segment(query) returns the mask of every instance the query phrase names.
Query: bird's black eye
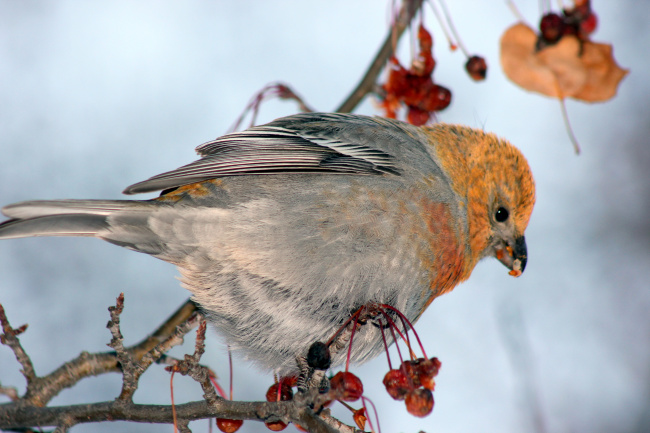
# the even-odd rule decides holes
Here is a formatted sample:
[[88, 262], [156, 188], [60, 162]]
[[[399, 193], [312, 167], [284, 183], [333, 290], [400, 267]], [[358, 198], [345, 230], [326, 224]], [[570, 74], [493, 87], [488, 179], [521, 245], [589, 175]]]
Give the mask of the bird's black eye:
[[499, 207], [496, 212], [495, 214], [495, 218], [497, 222], [504, 222], [508, 219], [509, 215], [509, 213], [507, 209], [503, 207]]

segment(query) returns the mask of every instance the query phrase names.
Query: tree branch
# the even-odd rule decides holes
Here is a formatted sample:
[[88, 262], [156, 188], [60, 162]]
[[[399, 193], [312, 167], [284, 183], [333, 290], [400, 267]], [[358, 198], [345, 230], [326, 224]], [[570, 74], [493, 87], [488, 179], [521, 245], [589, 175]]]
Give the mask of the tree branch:
[[[125, 421], [173, 424], [172, 406], [168, 405], [149, 405], [112, 401], [98, 403], [52, 407], [19, 406], [11, 403], [0, 405], [0, 429], [16, 429], [31, 426], [46, 427], [64, 424], [69, 426], [79, 424], [106, 421]], [[174, 406], [179, 419], [190, 421], [217, 417], [221, 418], [266, 421], [273, 421], [285, 416], [290, 420], [314, 432], [326, 432], [330, 433], [339, 431], [320, 418], [307, 406], [298, 401], [264, 402], [242, 402], [219, 399], [212, 404], [202, 401], [181, 404]]]
[[394, 52], [394, 46], [402, 35], [419, 9], [422, 7], [423, 0], [403, 0], [402, 7], [396, 21], [386, 37], [385, 40], [365, 74], [357, 86], [350, 94], [347, 98], [335, 111], [345, 113], [353, 111], [366, 95], [372, 92], [377, 81], [378, 76], [391, 56]]
[[[8, 346], [15, 354], [24, 371], [31, 372], [26, 375], [28, 383], [25, 395], [20, 399], [19, 404], [27, 406], [31, 405], [40, 407], [44, 406], [64, 389], [70, 388], [84, 378], [111, 372], [122, 372], [116, 352], [90, 353], [84, 351], [76, 358], [67, 362], [48, 375], [41, 377], [36, 376], [31, 360], [22, 347], [16, 336], [26, 329], [26, 324], [13, 331], [0, 304], [0, 320], [3, 328], [2, 343]], [[174, 313], [152, 334], [137, 344], [124, 349], [139, 362], [147, 354], [174, 335], [178, 326], [188, 321], [198, 310], [197, 306], [189, 300]], [[189, 331], [197, 323], [193, 323], [185, 332]], [[162, 347], [158, 350], [162, 353], [167, 350]]]
[[[123, 309], [123, 295], [119, 296], [115, 307], [108, 308], [112, 316], [108, 326], [113, 336], [111, 344], [117, 352], [93, 354], [83, 353], [46, 377], [31, 376], [30, 388], [24, 397], [12, 402], [0, 405], [0, 429], [17, 429], [35, 426], [56, 426], [56, 432], [66, 432], [76, 424], [113, 420], [155, 423], [174, 423], [174, 409], [180, 426], [186, 429], [188, 421], [216, 417], [234, 419], [256, 420], [265, 422], [281, 420], [297, 423], [313, 432], [331, 433], [340, 431], [351, 432], [356, 430], [331, 417], [328, 411], [324, 411], [321, 417], [311, 408], [320, 409], [325, 402], [337, 398], [331, 393], [320, 394], [316, 387], [297, 394], [293, 400], [280, 402], [234, 402], [218, 398], [209, 380], [210, 370], [198, 363], [204, 351], [206, 323], [202, 322], [198, 330], [194, 354], [174, 364], [175, 371], [188, 375], [202, 385], [205, 401], [172, 406], [134, 404], [131, 397], [137, 388], [139, 376], [168, 349], [182, 341], [183, 336], [197, 323], [196, 306], [186, 303], [152, 335], [137, 345], [130, 348], [124, 348], [119, 323], [119, 317]], [[130, 368], [133, 377], [124, 380], [122, 394], [115, 401], [89, 404], [54, 407], [44, 407], [46, 403], [63, 389], [71, 386], [84, 377], [118, 370], [121, 364], [124, 376]], [[10, 325], [0, 305], [0, 318], [3, 328], [2, 342], [13, 349], [23, 366], [32, 364], [16, 337], [25, 327], [14, 330]], [[143, 346], [150, 345], [153, 340], [160, 342], [138, 359], [133, 355]], [[178, 322], [185, 318], [166, 339], [162, 339], [172, 328], [169, 324]], [[129, 362], [134, 363], [129, 367], [124, 367]]]
[[5, 311], [2, 305], [0, 305], [0, 325], [2, 328], [2, 333], [0, 336], [0, 343], [9, 347], [14, 353], [16, 359], [22, 367], [21, 373], [22, 373], [26, 380], [28, 389], [37, 377], [34, 368], [33, 364], [21, 344], [17, 336], [24, 332], [27, 328], [28, 324], [25, 324], [16, 329], [12, 328], [6, 316]]

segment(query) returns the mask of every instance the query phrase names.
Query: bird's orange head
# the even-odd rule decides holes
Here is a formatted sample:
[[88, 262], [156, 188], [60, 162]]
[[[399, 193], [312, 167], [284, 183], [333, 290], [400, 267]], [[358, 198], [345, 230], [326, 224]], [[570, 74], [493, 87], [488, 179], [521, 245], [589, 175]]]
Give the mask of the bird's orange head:
[[453, 189], [464, 201], [467, 208], [468, 245], [471, 252], [469, 270], [481, 259], [490, 256], [495, 257], [510, 269], [510, 275], [519, 276], [525, 268], [527, 260], [527, 251], [524, 234], [530, 218], [535, 200], [535, 185], [529, 165], [520, 151], [508, 142], [492, 134], [467, 127], [454, 125], [438, 124], [426, 129], [427, 134], [443, 169], [447, 174]]

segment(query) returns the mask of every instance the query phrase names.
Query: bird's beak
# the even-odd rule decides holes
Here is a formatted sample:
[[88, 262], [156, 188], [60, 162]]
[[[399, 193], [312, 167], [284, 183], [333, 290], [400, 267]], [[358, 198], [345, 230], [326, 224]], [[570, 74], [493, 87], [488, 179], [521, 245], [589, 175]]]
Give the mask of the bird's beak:
[[524, 236], [521, 236], [515, 239], [514, 243], [509, 242], [504, 244], [503, 247], [496, 248], [496, 258], [500, 261], [510, 270], [509, 274], [516, 277], [520, 276], [526, 267], [527, 259], [527, 249]]

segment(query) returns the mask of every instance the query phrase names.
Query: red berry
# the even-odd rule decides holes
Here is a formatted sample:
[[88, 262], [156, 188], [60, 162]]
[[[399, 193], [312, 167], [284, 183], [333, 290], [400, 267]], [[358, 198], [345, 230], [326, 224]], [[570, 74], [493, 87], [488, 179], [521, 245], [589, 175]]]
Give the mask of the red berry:
[[418, 364], [416, 369], [418, 377], [420, 382], [423, 387], [433, 391], [435, 387], [435, 382], [434, 377], [438, 374], [441, 364], [439, 360], [435, 357], [430, 359], [424, 359]]
[[405, 360], [400, 367], [400, 369], [404, 374], [407, 379], [411, 385], [410, 389], [416, 388], [421, 386], [420, 378], [418, 370], [418, 364], [425, 359], [419, 358], [415, 360]]
[[450, 105], [452, 95], [450, 91], [446, 88], [442, 86], [438, 85], [433, 85], [432, 89], [428, 92], [421, 105], [425, 110], [430, 111], [437, 111], [442, 110], [446, 108]]
[[412, 62], [411, 67], [409, 71], [412, 75], [419, 77], [429, 78], [435, 67], [436, 63], [432, 56], [429, 52], [421, 52]]
[[275, 431], [280, 431], [284, 430], [287, 426], [287, 424], [281, 421], [276, 421], [272, 422], [265, 422], [266, 427], [270, 430]]
[[383, 380], [383, 384], [385, 385], [387, 391], [392, 398], [396, 400], [404, 400], [405, 397], [408, 391], [413, 388], [413, 386], [408, 379], [402, 370], [392, 369], [385, 376]]
[[487, 65], [485, 59], [479, 56], [471, 56], [468, 60], [465, 65], [466, 70], [472, 79], [476, 81], [480, 81], [486, 78], [487, 69]]
[[216, 424], [220, 431], [227, 433], [233, 433], [237, 431], [243, 424], [243, 420], [238, 420], [218, 418], [216, 420]]
[[431, 35], [421, 24], [418, 29], [418, 40], [421, 51], [431, 51], [433, 46], [433, 41]]
[[419, 388], [408, 392], [405, 398], [406, 410], [411, 414], [418, 417], [422, 417], [426, 416], [432, 412], [434, 404], [433, 395], [429, 389]]
[[554, 43], [558, 41], [562, 36], [564, 32], [564, 25], [565, 27], [564, 19], [559, 15], [554, 13], [550, 13], [543, 16], [540, 22], [540, 30], [542, 38], [547, 42]]
[[576, 36], [578, 33], [578, 29], [576, 26], [572, 25], [565, 25], [564, 28], [563, 32], [563, 36], [569, 35]]
[[427, 123], [430, 118], [430, 114], [428, 111], [415, 107], [410, 106], [408, 109], [407, 117], [407, 121], [413, 125], [417, 126], [421, 126]]
[[582, 35], [587, 36], [595, 31], [598, 23], [597, 15], [592, 12], [587, 15], [585, 19], [580, 22], [580, 31]]
[[390, 59], [389, 68], [389, 73], [388, 78], [384, 86], [387, 93], [394, 95], [399, 95], [405, 91], [408, 87], [408, 82], [407, 77], [408, 73], [406, 69], [402, 67], [398, 60], [394, 57]]
[[280, 397], [278, 401], [278, 383], [272, 385], [267, 391], [266, 395], [266, 399], [268, 402], [283, 401], [291, 400], [293, 396], [293, 392], [289, 384], [284, 381], [281, 381], [280, 393]]
[[342, 400], [351, 402], [359, 399], [363, 393], [363, 385], [360, 379], [350, 372], [338, 372], [330, 381], [331, 389], [337, 393], [337, 397]]
[[435, 386], [434, 378], [437, 374], [441, 365], [440, 361], [436, 358], [427, 359], [423, 358], [419, 358], [414, 360], [405, 360], [401, 365], [400, 369], [409, 380], [410, 378], [410, 383], [416, 388], [422, 386], [432, 391]]

